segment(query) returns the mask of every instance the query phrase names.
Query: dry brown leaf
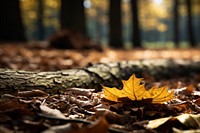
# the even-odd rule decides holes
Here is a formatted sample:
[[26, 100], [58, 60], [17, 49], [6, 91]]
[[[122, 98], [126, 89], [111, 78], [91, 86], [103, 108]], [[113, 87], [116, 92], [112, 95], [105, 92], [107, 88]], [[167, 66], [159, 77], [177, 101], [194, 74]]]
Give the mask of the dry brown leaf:
[[59, 110], [55, 109], [52, 109], [44, 105], [41, 105], [40, 107], [41, 113], [48, 116], [52, 116], [58, 118], [65, 119], [67, 118], [63, 115], [65, 114], [62, 114]]
[[12, 99], [14, 100], [4, 101], [0, 101], [0, 112], [10, 112], [15, 110], [26, 109], [27, 107], [27, 105], [25, 104], [21, 104], [20, 101], [19, 103], [17, 99]]
[[133, 75], [127, 80], [122, 80], [123, 85], [123, 89], [121, 90], [120, 90], [116, 88], [115, 87], [111, 88], [104, 86], [102, 86], [104, 90], [104, 98], [106, 98], [108, 100], [116, 102], [121, 102], [120, 99], [123, 98], [129, 98], [130, 100], [137, 101], [147, 99], [152, 99], [152, 103], [163, 103], [168, 101], [172, 99], [174, 97], [173, 93], [174, 95], [173, 91], [170, 92], [168, 91], [166, 86], [160, 88], [156, 87], [155, 86], [148, 90], [145, 89], [145, 85], [143, 84], [141, 84], [142, 78], [138, 78], [134, 75]]
[[41, 90], [32, 90], [30, 91], [22, 91], [17, 93], [17, 96], [24, 97], [37, 97], [48, 96], [48, 94]]
[[41, 133], [67, 133], [71, 132], [72, 128], [70, 123], [67, 123], [69, 124], [59, 125], [53, 126], [46, 130]]
[[171, 125], [173, 127], [167, 127], [170, 128], [174, 127], [174, 126], [179, 124], [177, 123], [180, 123], [189, 128], [196, 128], [196, 129], [200, 128], [200, 115], [198, 114], [199, 115], [187, 114], [183, 114], [175, 117], [169, 116], [171, 117], [161, 118], [149, 121], [148, 125], [147, 123], [147, 128], [152, 129], [159, 128], [160, 126], [164, 126], [164, 124], [168, 123], [166, 122], [171, 122]]
[[90, 125], [90, 126], [79, 129], [78, 129], [74, 130], [76, 129], [70, 131], [70, 133], [107, 133], [109, 128], [109, 125], [105, 117], [101, 117], [101, 119], [93, 125]]

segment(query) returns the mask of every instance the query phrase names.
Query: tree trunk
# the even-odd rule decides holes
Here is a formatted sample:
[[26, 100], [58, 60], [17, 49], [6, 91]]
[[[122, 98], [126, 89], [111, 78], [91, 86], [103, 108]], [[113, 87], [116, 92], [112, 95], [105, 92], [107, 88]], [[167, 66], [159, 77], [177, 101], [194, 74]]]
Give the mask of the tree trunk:
[[121, 13], [121, 0], [110, 0], [109, 13], [109, 30], [110, 28], [109, 37], [109, 44], [111, 47], [118, 48], [123, 48], [122, 35], [122, 30]]
[[61, 10], [60, 15], [61, 29], [67, 29], [74, 30], [83, 34], [86, 35], [86, 31], [85, 18], [84, 8], [83, 4], [83, 0], [61, 0]]
[[20, 0], [0, 0], [0, 41], [6, 41], [4, 42], [11, 41], [24, 41], [26, 40], [25, 37], [24, 29], [22, 21], [20, 8], [19, 1]]
[[9, 93], [13, 93], [19, 90], [25, 90], [40, 89], [50, 93], [61, 93], [68, 88], [76, 87], [87, 88], [93, 88], [97, 90], [97, 91], [101, 90], [100, 84], [111, 86], [121, 86], [120, 79], [127, 79], [133, 73], [135, 73], [137, 77], [143, 77], [142, 74], [149, 74], [155, 77], [156, 80], [164, 79], [181, 77], [188, 76], [192, 77], [192, 73], [200, 73], [200, 62], [196, 62], [187, 60], [166, 60], [163, 59], [159, 60], [144, 60], [126, 61], [104, 64], [105, 63], [93, 64], [85, 68], [72, 69], [54, 72], [40, 72], [18, 71], [12, 70], [0, 69], [0, 94]]
[[138, 14], [139, 16], [138, 9], [138, 2], [140, 1], [136, 0], [131, 0], [132, 10], [132, 18], [133, 28], [132, 32], [133, 30], [132, 36], [132, 40], [134, 47], [139, 48], [143, 47], [142, 46], [141, 43], [140, 35], [139, 20]]
[[43, 22], [44, 14], [44, 0], [38, 0], [38, 13], [37, 11], [38, 19], [37, 27], [38, 29], [38, 38], [39, 40], [43, 40], [44, 38], [44, 26]]
[[191, 5], [191, 0], [186, 0], [187, 9], [188, 17], [188, 24], [187, 22], [188, 26], [188, 32], [190, 45], [193, 47], [196, 46], [194, 39], [193, 31], [192, 24], [193, 23], [192, 20]]
[[173, 11], [174, 15], [174, 42], [176, 47], [179, 47], [179, 15], [178, 11], [179, 5], [179, 0], [174, 0], [174, 13]]

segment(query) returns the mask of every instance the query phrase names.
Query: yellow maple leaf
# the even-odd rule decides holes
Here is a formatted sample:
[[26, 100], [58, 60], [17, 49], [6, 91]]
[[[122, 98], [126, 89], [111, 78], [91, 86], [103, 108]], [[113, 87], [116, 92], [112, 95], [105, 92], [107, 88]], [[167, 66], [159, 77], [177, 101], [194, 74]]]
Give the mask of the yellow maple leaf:
[[162, 103], [166, 102], [170, 100], [174, 97], [174, 92], [172, 91], [168, 91], [166, 86], [158, 88], [159, 87], [155, 87], [155, 86], [148, 90], [145, 89], [145, 85], [143, 84], [141, 84], [142, 78], [137, 78], [134, 74], [127, 80], [122, 80], [123, 86], [124, 87], [120, 90], [114, 87], [110, 88], [111, 87], [102, 86], [104, 91], [104, 98], [108, 100], [116, 102], [120, 102], [119, 98], [129, 98], [129, 99], [134, 101], [138, 101], [146, 99], [152, 99], [152, 103]]

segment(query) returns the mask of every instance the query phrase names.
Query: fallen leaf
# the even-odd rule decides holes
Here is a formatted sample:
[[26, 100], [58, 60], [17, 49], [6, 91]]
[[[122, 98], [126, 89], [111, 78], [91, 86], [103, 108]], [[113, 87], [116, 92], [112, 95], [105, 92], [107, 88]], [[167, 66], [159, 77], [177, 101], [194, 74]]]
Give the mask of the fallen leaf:
[[182, 124], [183, 124], [188, 127], [195, 128], [200, 128], [200, 114], [196, 115], [190, 114], [183, 114], [176, 117]]
[[107, 122], [105, 117], [101, 117], [101, 119], [94, 124], [92, 125], [90, 125], [86, 127], [78, 129], [71, 130], [70, 133], [107, 133], [109, 129], [109, 125], [108, 122]]
[[110, 88], [111, 87], [102, 86], [104, 90], [104, 98], [111, 101], [117, 102], [121, 102], [120, 99], [124, 98], [128, 98], [133, 101], [138, 101], [148, 99], [152, 99], [152, 103], [162, 103], [166, 102], [170, 100], [174, 97], [174, 95], [173, 91], [168, 91], [166, 86], [160, 88], [156, 87], [155, 86], [148, 90], [146, 89], [144, 84], [141, 84], [142, 78], [137, 78], [134, 74], [127, 80], [122, 80], [123, 86], [124, 87], [120, 90], [114, 87]]
[[200, 133], [200, 129], [194, 129], [186, 130], [182, 130], [175, 128], [171, 129], [173, 130], [173, 133]]
[[30, 91], [22, 91], [17, 93], [17, 96], [22, 97], [37, 97], [48, 96], [48, 94], [41, 90], [32, 90]]
[[148, 125], [147, 123], [147, 128], [152, 129], [153, 129], [157, 128], [165, 123], [172, 118], [171, 116], [169, 117], [164, 118], [160, 118], [153, 120], [149, 121]]
[[187, 96], [191, 95], [194, 91], [194, 87], [191, 83], [191, 85], [189, 85], [185, 87], [178, 89], [175, 90], [175, 93], [183, 95], [187, 95]]
[[40, 107], [41, 113], [48, 116], [52, 116], [58, 118], [62, 118], [66, 119], [66, 118], [60, 111], [56, 109], [52, 109], [44, 105], [41, 105]]
[[0, 101], [0, 112], [10, 112], [15, 110], [26, 109], [27, 107], [27, 105], [19, 103], [17, 99], [12, 99], [14, 100], [4, 101]]
[[200, 115], [198, 114], [199, 115], [187, 114], [183, 114], [175, 117], [169, 116], [171, 117], [161, 118], [149, 121], [148, 125], [147, 123], [147, 128], [151, 129], [155, 129], [161, 127], [159, 126], [167, 127], [164, 125], [168, 125], [165, 123], [169, 122], [172, 124], [170, 125], [171, 127], [168, 126], [169, 129], [175, 126], [176, 124], [177, 126], [179, 122], [180, 123], [186, 127], [188, 128], [192, 128], [195, 129], [200, 128]]
[[113, 123], [117, 124], [122, 125], [128, 122], [132, 122], [135, 121], [135, 117], [133, 115], [133, 117], [128, 114], [121, 115], [111, 111], [107, 109], [100, 109], [96, 111], [95, 117], [99, 117], [104, 116], [109, 124], [115, 124]]
[[66, 133], [71, 131], [69, 130], [72, 130], [71, 124], [69, 122], [68, 124], [62, 125], [53, 126], [46, 130], [41, 133]]

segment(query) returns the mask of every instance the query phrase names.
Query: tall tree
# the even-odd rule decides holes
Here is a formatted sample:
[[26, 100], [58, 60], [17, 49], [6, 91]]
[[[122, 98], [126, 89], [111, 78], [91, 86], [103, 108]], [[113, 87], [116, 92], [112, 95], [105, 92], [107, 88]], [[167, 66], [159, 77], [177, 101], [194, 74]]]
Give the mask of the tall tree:
[[140, 1], [136, 0], [131, 0], [131, 5], [132, 9], [131, 7], [132, 13], [132, 17], [133, 27], [132, 40], [134, 47], [139, 48], [141, 47], [141, 42], [140, 33], [140, 29], [138, 14], [139, 16], [138, 7], [138, 2]]
[[178, 11], [179, 5], [179, 0], [174, 0], [174, 11], [173, 9], [174, 17], [174, 42], [177, 48], [179, 45], [179, 15]]
[[60, 16], [61, 28], [64, 29], [66, 28], [69, 29], [77, 31], [83, 34], [86, 34], [85, 16], [84, 8], [83, 4], [84, 0], [61, 0], [61, 9]]
[[0, 41], [24, 41], [26, 40], [25, 36], [24, 27], [22, 21], [21, 15], [20, 6], [19, 0], [0, 0]]
[[44, 26], [43, 22], [44, 12], [44, 0], [38, 0], [38, 10], [37, 15], [38, 19], [37, 23], [38, 33], [38, 38], [39, 40], [43, 40], [44, 38]]
[[193, 30], [192, 25], [192, 17], [191, 8], [192, 4], [191, 6], [191, 0], [186, 0], [187, 11], [188, 17], [188, 24], [187, 22], [188, 26], [188, 30], [189, 38], [190, 45], [194, 47], [195, 46], [196, 46], [194, 38]]
[[112, 47], [118, 48], [122, 48], [123, 47], [122, 36], [122, 30], [121, 13], [121, 0], [110, 0], [109, 13], [109, 27], [110, 31], [109, 34], [109, 45]]

